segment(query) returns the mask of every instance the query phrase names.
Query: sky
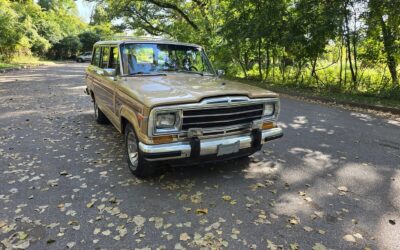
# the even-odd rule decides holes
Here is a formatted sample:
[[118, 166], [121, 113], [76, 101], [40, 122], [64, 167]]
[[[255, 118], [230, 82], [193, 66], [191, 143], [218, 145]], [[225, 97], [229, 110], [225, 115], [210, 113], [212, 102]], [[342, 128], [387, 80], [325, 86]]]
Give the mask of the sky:
[[89, 2], [82, 0], [77, 0], [76, 2], [79, 12], [80, 16], [82, 17], [85, 22], [89, 22], [90, 20], [90, 16], [92, 11], [94, 7], [94, 3], [93, 2]]

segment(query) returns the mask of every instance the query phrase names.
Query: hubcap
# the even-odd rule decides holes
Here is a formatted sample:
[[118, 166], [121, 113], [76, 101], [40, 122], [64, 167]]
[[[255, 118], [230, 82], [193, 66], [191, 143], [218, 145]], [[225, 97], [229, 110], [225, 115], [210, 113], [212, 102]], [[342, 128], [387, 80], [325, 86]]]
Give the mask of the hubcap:
[[131, 164], [130, 165], [132, 166], [130, 166], [132, 170], [136, 170], [136, 169], [138, 165], [138, 150], [137, 146], [136, 139], [135, 135], [131, 132], [129, 132], [127, 136], [127, 148], [129, 160]]

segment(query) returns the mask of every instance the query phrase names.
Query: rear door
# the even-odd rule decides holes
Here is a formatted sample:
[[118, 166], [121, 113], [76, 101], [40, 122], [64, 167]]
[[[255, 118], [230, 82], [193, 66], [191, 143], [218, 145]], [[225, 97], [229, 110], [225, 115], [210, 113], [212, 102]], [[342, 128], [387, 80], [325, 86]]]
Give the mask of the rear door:
[[101, 107], [104, 112], [109, 116], [113, 113], [113, 100], [115, 84], [111, 77], [106, 76], [104, 70], [108, 68], [110, 59], [110, 46], [100, 46], [101, 53], [99, 65], [98, 69], [94, 71], [95, 83], [96, 96]]

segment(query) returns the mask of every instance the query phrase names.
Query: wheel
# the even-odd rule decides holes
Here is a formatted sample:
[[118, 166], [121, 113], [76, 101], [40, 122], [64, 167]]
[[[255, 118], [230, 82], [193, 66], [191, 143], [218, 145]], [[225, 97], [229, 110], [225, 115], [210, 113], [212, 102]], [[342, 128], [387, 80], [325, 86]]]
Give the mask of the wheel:
[[145, 177], [150, 176], [155, 173], [155, 168], [151, 165], [146, 162], [142, 155], [140, 151], [137, 137], [131, 124], [127, 123], [125, 130], [125, 148], [127, 161], [129, 169], [135, 176], [140, 177]]
[[77, 61], [78, 63], [82, 63], [84, 61], [80, 58], [78, 58]]
[[104, 113], [101, 111], [97, 104], [95, 100], [93, 101], [94, 107], [94, 116], [97, 123], [102, 124], [107, 124], [108, 122], [108, 120]]

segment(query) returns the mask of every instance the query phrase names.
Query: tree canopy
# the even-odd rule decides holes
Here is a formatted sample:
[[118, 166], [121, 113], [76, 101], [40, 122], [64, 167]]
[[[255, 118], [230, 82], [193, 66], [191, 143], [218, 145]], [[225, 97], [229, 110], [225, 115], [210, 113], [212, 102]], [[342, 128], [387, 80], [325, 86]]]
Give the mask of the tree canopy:
[[78, 10], [74, 0], [41, 0], [37, 1], [31, 0], [18, 1], [4, 0], [0, 0], [0, 60], [8, 60], [13, 56], [18, 54], [31, 55], [56, 59], [63, 59], [70, 58], [82, 51], [91, 51], [93, 44], [98, 40], [110, 38], [113, 32], [110, 22], [106, 22], [90, 25], [82, 21], [78, 14]]
[[85, 23], [78, 17], [75, 0], [24, 0], [20, 1], [0, 0], [0, 60], [11, 56], [16, 53], [32, 53], [36, 55], [57, 58], [73, 57], [77, 52], [90, 50], [94, 42], [100, 39], [111, 39], [116, 32], [128, 31], [137, 36], [147, 35], [164, 37], [203, 45], [216, 66], [226, 70], [229, 76], [259, 79], [267, 82], [288, 84], [313, 88], [328, 88], [334, 91], [360, 91], [366, 93], [388, 95], [399, 93], [400, 29], [400, 0], [184, 0], [87, 0], [96, 3], [89, 24]]
[[[307, 81], [312, 86], [319, 86], [332, 83], [335, 88], [360, 89], [362, 84], [374, 82], [384, 88], [399, 88], [398, 77], [399, 57], [400, 0], [248, 0], [192, 0], [188, 1], [168, 0], [97, 0], [103, 14], [105, 12], [110, 19], [121, 20], [119, 28], [132, 30], [138, 35], [164, 36], [184, 41], [199, 43], [205, 46], [218, 66], [227, 69], [230, 74], [256, 78], [269, 81], [290, 81], [298, 84]], [[375, 73], [381, 72], [380, 77], [376, 74], [368, 74], [372, 67]], [[390, 79], [386, 78], [389, 71]]]

